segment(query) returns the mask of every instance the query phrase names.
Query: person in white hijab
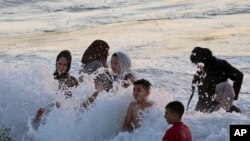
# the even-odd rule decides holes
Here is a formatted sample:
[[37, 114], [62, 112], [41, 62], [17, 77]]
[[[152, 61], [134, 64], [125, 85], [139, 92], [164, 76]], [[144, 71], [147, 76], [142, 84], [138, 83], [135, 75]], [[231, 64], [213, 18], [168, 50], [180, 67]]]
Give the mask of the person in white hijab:
[[[120, 81], [122, 85], [122, 86], [126, 88], [131, 84], [133, 84], [134, 80], [134, 76], [130, 70], [131, 66], [131, 61], [129, 57], [124, 53], [120, 52], [117, 52], [113, 54], [111, 58], [111, 65], [112, 73], [111, 73], [113, 78], [112, 83], [112, 92], [117, 92], [119, 88], [116, 85], [113, 81], [120, 85]], [[98, 95], [103, 89], [103, 87], [106, 86], [102, 84], [109, 82], [109, 80], [105, 79], [102, 80], [104, 81], [98, 81], [98, 76], [95, 83], [96, 90], [97, 91], [83, 103], [83, 107], [87, 108], [90, 104], [94, 102], [94, 101]], [[111, 90], [111, 87], [107, 87], [110, 88]]]
[[127, 88], [130, 84], [134, 82], [135, 78], [133, 73], [132, 73], [130, 69], [131, 67], [131, 61], [130, 59], [125, 53], [121, 52], [116, 52], [112, 55], [111, 60], [111, 66], [112, 72], [114, 79], [114, 81], [122, 81], [122, 83], [123, 87]]
[[235, 96], [235, 93], [233, 87], [227, 82], [223, 82], [218, 84], [217, 83], [215, 90], [215, 101], [216, 101], [220, 103], [216, 106], [214, 111], [217, 111], [222, 108], [227, 111], [229, 111], [231, 106], [233, 105], [233, 101]]

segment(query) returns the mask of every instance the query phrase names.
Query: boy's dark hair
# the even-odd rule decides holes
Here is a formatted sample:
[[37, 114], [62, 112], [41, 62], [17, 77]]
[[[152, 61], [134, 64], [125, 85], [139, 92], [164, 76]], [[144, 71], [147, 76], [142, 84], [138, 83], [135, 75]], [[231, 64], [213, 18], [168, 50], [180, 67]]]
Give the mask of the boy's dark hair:
[[176, 113], [177, 113], [178, 117], [181, 119], [185, 109], [183, 104], [181, 102], [177, 101], [173, 101], [169, 103], [168, 103], [165, 108], [165, 109], [169, 109], [171, 112]]
[[151, 84], [148, 80], [142, 79], [136, 81], [132, 84], [137, 85], [142, 85], [142, 87], [149, 90], [151, 86]]

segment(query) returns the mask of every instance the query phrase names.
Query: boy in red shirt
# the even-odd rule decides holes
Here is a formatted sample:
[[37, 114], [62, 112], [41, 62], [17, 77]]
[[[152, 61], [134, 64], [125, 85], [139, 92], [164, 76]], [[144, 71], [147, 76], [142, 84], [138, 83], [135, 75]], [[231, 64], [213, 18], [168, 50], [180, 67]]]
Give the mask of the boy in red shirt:
[[165, 113], [164, 117], [168, 123], [169, 124], [173, 124], [173, 126], [167, 130], [162, 140], [163, 141], [192, 141], [192, 138], [191, 133], [189, 129], [181, 120], [182, 116], [184, 112], [184, 107], [182, 103], [178, 101], [173, 101], [169, 103], [168, 103], [165, 108]]

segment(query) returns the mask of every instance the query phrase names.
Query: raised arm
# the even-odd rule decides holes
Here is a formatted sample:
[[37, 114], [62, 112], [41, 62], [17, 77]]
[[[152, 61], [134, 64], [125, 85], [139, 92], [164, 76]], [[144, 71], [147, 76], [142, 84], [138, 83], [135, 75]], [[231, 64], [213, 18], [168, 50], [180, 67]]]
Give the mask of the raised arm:
[[134, 83], [135, 79], [134, 75], [132, 73], [128, 73], [130, 74], [125, 75], [123, 79], [124, 82], [123, 87], [125, 87], [125, 88], [129, 87], [129, 85]]
[[103, 90], [103, 83], [99, 81], [98, 80], [95, 84], [96, 90], [91, 96], [92, 97], [90, 97], [83, 103], [83, 107], [87, 108], [89, 105], [93, 103], [97, 96], [98, 96], [99, 92]]

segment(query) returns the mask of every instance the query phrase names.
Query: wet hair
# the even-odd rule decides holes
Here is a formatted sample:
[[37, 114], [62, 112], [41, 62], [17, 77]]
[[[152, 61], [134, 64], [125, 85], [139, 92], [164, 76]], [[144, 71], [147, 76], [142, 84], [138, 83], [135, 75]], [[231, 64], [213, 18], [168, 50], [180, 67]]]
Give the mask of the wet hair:
[[61, 51], [58, 55], [56, 59], [56, 64], [58, 62], [61, 57], [65, 57], [67, 61], [67, 72], [70, 70], [72, 58], [71, 54], [69, 50], [65, 50]]
[[114, 57], [118, 57], [117, 53], [115, 53], [111, 56]]
[[178, 117], [181, 119], [185, 109], [183, 104], [181, 102], [177, 101], [171, 101], [173, 102], [169, 102], [166, 106], [165, 109], [169, 109], [171, 112], [176, 113], [177, 113]]
[[106, 63], [108, 55], [109, 48], [110, 48], [108, 44], [106, 44], [108, 43], [102, 40], [96, 40], [94, 41], [90, 44], [90, 45], [85, 51], [82, 57], [81, 61], [83, 64], [87, 64], [94, 61], [99, 61], [103, 63]]
[[192, 63], [196, 63], [201, 62], [205, 64], [209, 64], [207, 63], [211, 62], [213, 56], [211, 50], [207, 48], [197, 47], [195, 47], [192, 51], [191, 56], [190, 54], [190, 59]]
[[[58, 55], [56, 59], [56, 63], [55, 68], [57, 64], [57, 63], [61, 57], [65, 57], [67, 61], [67, 66], [66, 75], [69, 71], [71, 66], [72, 57], [71, 54], [69, 50], [65, 50], [61, 51]], [[54, 78], [57, 79], [59, 78], [59, 73], [57, 69], [56, 69], [54, 73], [53, 74]], [[61, 74], [64, 75], [66, 74]]]
[[150, 89], [151, 85], [151, 84], [148, 80], [142, 79], [136, 81], [132, 84], [136, 85], [140, 85], [144, 88], [148, 90]]

